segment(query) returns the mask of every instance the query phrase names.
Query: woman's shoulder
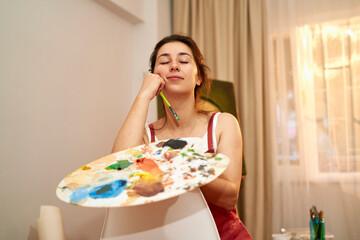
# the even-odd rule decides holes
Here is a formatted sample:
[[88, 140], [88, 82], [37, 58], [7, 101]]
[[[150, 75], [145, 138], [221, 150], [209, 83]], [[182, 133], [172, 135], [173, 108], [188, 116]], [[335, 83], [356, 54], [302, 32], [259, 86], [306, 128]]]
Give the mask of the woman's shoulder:
[[216, 125], [216, 130], [219, 140], [219, 145], [220, 143], [220, 139], [222, 143], [227, 143], [224, 145], [231, 143], [238, 142], [236, 143], [241, 143], [242, 136], [240, 126], [238, 121], [236, 117], [233, 115], [229, 113], [222, 113], [218, 116], [217, 127]]
[[229, 113], [225, 112], [221, 112], [221, 114], [220, 112], [218, 116], [218, 120], [219, 122], [228, 123], [238, 123], [238, 122], [237, 118], [233, 115]]
[[236, 128], [239, 128], [239, 123], [237, 119], [234, 115], [231, 114], [226, 112], [223, 112], [218, 115], [217, 124], [217, 128], [220, 129], [224, 129], [228, 130]]

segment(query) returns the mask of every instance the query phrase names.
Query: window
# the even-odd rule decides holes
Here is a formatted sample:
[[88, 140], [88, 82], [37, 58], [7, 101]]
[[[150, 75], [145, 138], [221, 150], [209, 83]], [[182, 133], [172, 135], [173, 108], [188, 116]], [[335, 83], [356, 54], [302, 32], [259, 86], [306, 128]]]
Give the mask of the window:
[[360, 16], [347, 19], [301, 26], [297, 28], [293, 37], [290, 33], [279, 36], [273, 37], [271, 49], [273, 58], [272, 76], [276, 83], [278, 160], [280, 165], [285, 162], [298, 166], [304, 161], [309, 165], [313, 165], [314, 172], [327, 174], [336, 173], [351, 173], [360, 172]]

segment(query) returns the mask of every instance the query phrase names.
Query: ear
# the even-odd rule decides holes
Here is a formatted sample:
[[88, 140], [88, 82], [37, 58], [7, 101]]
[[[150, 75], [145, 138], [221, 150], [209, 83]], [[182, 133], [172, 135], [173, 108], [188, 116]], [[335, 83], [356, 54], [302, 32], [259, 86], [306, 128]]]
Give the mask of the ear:
[[202, 78], [199, 76], [198, 76], [196, 81], [196, 85], [199, 86], [200, 86], [202, 82]]

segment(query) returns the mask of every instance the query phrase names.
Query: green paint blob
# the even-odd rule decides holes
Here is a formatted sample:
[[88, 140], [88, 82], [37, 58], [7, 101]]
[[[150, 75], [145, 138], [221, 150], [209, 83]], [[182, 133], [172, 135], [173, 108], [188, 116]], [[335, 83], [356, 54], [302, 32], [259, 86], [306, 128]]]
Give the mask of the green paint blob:
[[99, 195], [103, 194], [111, 190], [111, 185], [109, 184], [105, 186], [96, 191], [96, 194]]
[[107, 170], [122, 170], [128, 167], [133, 163], [126, 160], [120, 160], [120, 161], [105, 168]]

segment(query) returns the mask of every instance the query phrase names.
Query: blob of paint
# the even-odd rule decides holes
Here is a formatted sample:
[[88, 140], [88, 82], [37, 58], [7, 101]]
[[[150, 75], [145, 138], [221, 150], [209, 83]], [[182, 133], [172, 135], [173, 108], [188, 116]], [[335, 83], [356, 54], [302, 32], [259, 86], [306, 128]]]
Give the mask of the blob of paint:
[[76, 204], [82, 201], [87, 199], [89, 195], [89, 191], [91, 188], [91, 186], [87, 186], [76, 189], [70, 196], [70, 202]]
[[162, 174], [162, 170], [160, 169], [158, 165], [154, 160], [147, 158], [141, 158], [136, 160], [136, 164], [137, 168], [142, 170], [143, 171], [151, 173], [153, 175], [158, 175]]
[[168, 146], [173, 149], [180, 149], [184, 148], [187, 144], [187, 142], [183, 140], [177, 139], [171, 139], [167, 141], [163, 144], [162, 148], [163, 147], [164, 147]]
[[130, 166], [132, 163], [127, 160], [122, 160], [118, 161], [118, 162], [111, 165], [105, 168], [107, 170], [122, 170]]
[[95, 187], [89, 191], [89, 196], [94, 199], [105, 198], [113, 198], [117, 196], [126, 188], [127, 184], [127, 180], [117, 180], [115, 181], [101, 186]]
[[136, 193], [140, 195], [140, 196], [149, 197], [153, 196], [161, 192], [164, 192], [164, 188], [162, 183], [160, 182], [151, 183], [143, 181], [141, 181], [136, 183], [133, 189], [134, 189]]

